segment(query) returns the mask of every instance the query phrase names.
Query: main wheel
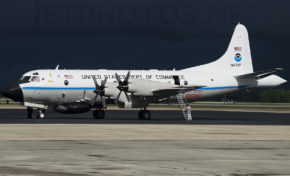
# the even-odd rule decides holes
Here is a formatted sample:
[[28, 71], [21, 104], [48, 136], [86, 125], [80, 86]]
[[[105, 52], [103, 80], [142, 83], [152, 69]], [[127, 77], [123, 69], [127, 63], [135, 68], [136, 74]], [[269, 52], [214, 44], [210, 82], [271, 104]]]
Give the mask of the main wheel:
[[151, 115], [150, 111], [146, 110], [141, 110], [140, 112], [139, 110], [138, 116], [139, 120], [150, 120], [151, 119]]
[[142, 110], [141, 109], [138, 113], [138, 118], [139, 120], [143, 120], [143, 115], [144, 111]]
[[104, 119], [105, 117], [105, 111], [103, 110], [94, 110], [93, 113], [94, 118], [97, 119]]

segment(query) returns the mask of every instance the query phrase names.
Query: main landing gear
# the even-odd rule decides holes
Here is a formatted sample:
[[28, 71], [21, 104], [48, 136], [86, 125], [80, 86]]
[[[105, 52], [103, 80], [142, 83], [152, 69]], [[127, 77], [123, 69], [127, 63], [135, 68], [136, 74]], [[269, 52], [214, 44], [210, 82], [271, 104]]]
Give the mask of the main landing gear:
[[[45, 109], [41, 108], [38, 108], [36, 114], [36, 118], [43, 119], [45, 116]], [[31, 107], [27, 107], [27, 119], [32, 119], [33, 117], [33, 108]]]
[[[151, 115], [150, 111], [146, 110], [146, 108], [143, 109], [138, 112], [138, 119], [141, 120], [149, 120], [151, 119]], [[93, 117], [96, 119], [104, 119], [105, 117], [105, 111], [101, 109], [97, 109], [93, 111]]]
[[146, 110], [146, 108], [145, 106], [143, 111], [142, 108], [138, 113], [138, 119], [141, 120], [150, 120], [151, 119], [151, 115], [150, 111]]
[[105, 111], [101, 109], [98, 109], [93, 111], [93, 115], [95, 119], [104, 119], [105, 117]]

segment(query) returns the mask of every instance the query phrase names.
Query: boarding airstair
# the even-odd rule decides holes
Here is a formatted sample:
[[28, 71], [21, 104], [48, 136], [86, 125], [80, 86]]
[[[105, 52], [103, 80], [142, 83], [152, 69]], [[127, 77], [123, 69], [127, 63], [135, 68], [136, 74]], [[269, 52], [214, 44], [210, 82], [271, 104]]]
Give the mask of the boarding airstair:
[[188, 117], [188, 116], [186, 108], [187, 102], [185, 95], [186, 94], [180, 94], [176, 95], [176, 96], [179, 104], [184, 117], [187, 121]]

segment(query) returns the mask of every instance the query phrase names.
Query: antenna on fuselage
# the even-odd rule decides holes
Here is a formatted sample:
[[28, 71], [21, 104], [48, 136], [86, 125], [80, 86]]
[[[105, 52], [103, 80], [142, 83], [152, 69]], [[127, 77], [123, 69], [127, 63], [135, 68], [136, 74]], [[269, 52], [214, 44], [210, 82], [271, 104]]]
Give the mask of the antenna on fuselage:
[[56, 70], [58, 70], [59, 66], [58, 64], [55, 69]]

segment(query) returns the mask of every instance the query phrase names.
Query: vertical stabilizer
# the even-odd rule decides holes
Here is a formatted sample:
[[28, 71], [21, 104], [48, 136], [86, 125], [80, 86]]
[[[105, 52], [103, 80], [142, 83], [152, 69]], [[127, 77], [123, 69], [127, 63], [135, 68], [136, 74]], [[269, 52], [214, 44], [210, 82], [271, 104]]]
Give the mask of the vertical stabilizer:
[[217, 71], [226, 72], [226, 73], [234, 76], [243, 74], [252, 73], [253, 71], [252, 61], [250, 48], [248, 34], [247, 30], [245, 26], [241, 24], [236, 25], [236, 26], [229, 45], [227, 50], [222, 57], [215, 61], [207, 64], [189, 68], [184, 70], [195, 70], [208, 72], [209, 71]]

